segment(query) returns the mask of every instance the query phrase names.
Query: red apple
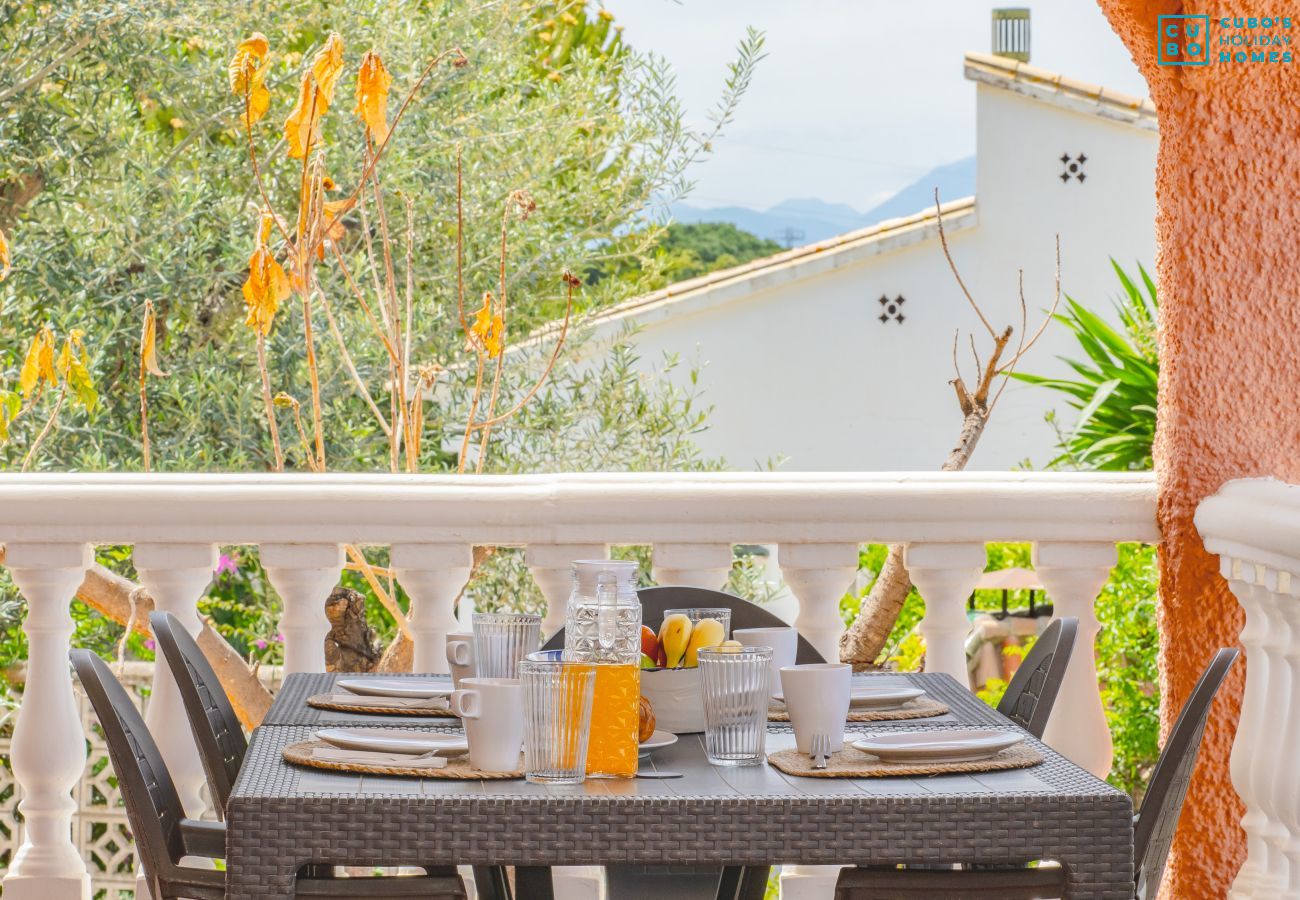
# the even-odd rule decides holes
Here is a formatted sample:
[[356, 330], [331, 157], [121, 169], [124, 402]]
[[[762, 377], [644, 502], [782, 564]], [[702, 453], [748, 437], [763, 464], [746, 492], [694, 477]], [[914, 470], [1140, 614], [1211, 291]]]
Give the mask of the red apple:
[[659, 645], [657, 637], [655, 633], [649, 626], [643, 625], [641, 629], [641, 653], [652, 659], [657, 659], [659, 650]]

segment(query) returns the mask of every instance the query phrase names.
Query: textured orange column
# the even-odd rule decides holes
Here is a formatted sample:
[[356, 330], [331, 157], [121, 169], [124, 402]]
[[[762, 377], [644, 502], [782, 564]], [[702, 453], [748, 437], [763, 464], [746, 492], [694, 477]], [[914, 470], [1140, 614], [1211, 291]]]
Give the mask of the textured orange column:
[[[1206, 553], [1191, 520], [1197, 503], [1231, 478], [1265, 475], [1300, 481], [1300, 190], [1300, 46], [1286, 47], [1299, 55], [1294, 63], [1219, 62], [1218, 25], [1211, 28], [1210, 65], [1203, 67], [1157, 66], [1157, 15], [1275, 16], [1277, 5], [1252, 0], [1194, 3], [1147, 0], [1098, 0], [1146, 78], [1159, 115], [1160, 141], [1156, 181], [1161, 377], [1155, 461], [1160, 496], [1158, 515], [1163, 534], [1159, 620], [1161, 635], [1162, 722], [1165, 733], [1215, 648], [1234, 644], [1242, 623], [1240, 608], [1217, 573], [1217, 560]], [[1224, 897], [1244, 856], [1240, 803], [1231, 786], [1228, 764], [1240, 703], [1245, 667], [1238, 665], [1213, 715], [1180, 828], [1164, 897], [1192, 900]], [[1300, 8], [1296, 9], [1291, 35], [1300, 44]]]

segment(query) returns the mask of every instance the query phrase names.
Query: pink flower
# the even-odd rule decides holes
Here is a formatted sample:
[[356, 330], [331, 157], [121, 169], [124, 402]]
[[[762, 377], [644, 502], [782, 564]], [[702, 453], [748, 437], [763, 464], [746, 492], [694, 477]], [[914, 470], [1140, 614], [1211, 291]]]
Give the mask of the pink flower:
[[284, 638], [281, 633], [277, 633], [273, 638], [274, 642], [279, 643], [284, 643]]
[[151, 638], [147, 638], [142, 642], [145, 648], [150, 651], [154, 651], [156, 647], [155, 641]]
[[257, 639], [254, 643], [256, 647], [260, 650], [265, 650], [268, 645], [267, 641], [263, 639]]
[[236, 574], [238, 571], [238, 567], [234, 559], [230, 555], [222, 553], [219, 558], [218, 564], [214, 572], [218, 576], [225, 574]]

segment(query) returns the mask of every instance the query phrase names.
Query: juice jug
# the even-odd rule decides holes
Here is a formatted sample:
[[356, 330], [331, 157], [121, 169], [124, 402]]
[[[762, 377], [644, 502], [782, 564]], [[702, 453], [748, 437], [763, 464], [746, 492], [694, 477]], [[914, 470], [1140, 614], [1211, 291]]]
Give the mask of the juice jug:
[[572, 566], [573, 588], [566, 616], [565, 659], [596, 663], [596, 673], [588, 748], [587, 771], [588, 777], [634, 778], [638, 764], [639, 698], [641, 606], [635, 590], [636, 564], [632, 561], [577, 561]]

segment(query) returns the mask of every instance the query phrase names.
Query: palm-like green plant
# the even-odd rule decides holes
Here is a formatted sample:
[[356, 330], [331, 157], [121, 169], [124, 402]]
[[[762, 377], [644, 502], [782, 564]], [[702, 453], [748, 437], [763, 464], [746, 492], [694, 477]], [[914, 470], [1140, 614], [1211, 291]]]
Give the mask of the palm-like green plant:
[[1088, 360], [1062, 359], [1079, 376], [1075, 378], [1053, 378], [1015, 372], [1014, 378], [1064, 393], [1078, 413], [1074, 426], [1060, 427], [1053, 412], [1047, 416], [1057, 428], [1060, 453], [1048, 466], [1098, 470], [1146, 470], [1152, 467], [1152, 444], [1155, 431], [1158, 364], [1155, 329], [1158, 303], [1156, 286], [1144, 268], [1139, 264], [1140, 288], [1112, 258], [1111, 262], [1125, 294], [1115, 303], [1121, 327], [1120, 331], [1067, 295], [1065, 310], [1054, 317], [1073, 333]]

